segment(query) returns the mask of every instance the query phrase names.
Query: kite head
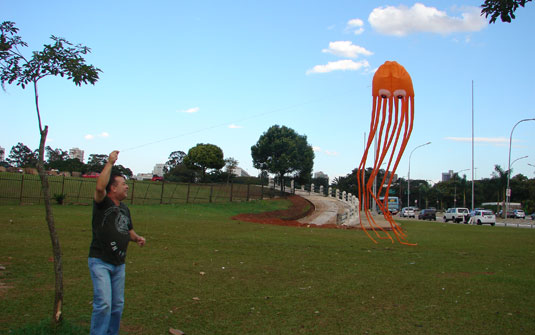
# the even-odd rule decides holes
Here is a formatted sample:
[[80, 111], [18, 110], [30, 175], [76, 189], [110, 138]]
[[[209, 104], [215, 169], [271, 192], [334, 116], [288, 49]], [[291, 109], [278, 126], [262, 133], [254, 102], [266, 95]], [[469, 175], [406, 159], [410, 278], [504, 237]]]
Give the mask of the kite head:
[[377, 69], [373, 78], [372, 87], [372, 95], [375, 97], [389, 98], [393, 96], [400, 99], [406, 97], [414, 97], [414, 92], [411, 78], [405, 68], [394, 61], [387, 61]]

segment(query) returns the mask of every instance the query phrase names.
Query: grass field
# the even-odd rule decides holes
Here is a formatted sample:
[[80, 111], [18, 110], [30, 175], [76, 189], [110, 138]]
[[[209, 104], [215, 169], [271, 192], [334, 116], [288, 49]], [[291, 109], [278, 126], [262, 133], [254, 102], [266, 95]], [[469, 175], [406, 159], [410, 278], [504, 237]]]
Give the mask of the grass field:
[[[170, 327], [192, 334], [535, 334], [535, 232], [531, 230], [421, 222], [403, 222], [411, 242], [419, 242], [418, 247], [408, 247], [383, 241], [376, 246], [360, 231], [272, 226], [229, 220], [235, 214], [284, 208], [289, 203], [281, 200], [217, 204], [166, 205], [131, 206], [135, 230], [147, 238], [147, 247], [130, 246], [127, 261], [126, 302], [121, 334], [167, 334]], [[0, 334], [41, 322], [51, 314], [53, 299], [53, 275], [50, 242], [41, 206], [5, 206], [0, 206], [0, 262], [7, 270], [0, 271]], [[55, 214], [63, 251], [65, 291], [64, 317], [71, 324], [87, 330], [90, 321], [92, 290], [87, 265], [87, 254], [91, 237], [90, 206], [55, 206]]]

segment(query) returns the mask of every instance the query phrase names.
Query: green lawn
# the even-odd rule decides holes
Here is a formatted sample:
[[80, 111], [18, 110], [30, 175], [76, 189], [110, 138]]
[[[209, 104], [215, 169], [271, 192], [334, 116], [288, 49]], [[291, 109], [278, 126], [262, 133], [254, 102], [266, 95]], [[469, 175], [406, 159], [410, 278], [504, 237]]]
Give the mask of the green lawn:
[[[409, 241], [420, 243], [415, 248], [383, 241], [374, 245], [362, 231], [284, 227], [232, 221], [230, 217], [239, 213], [279, 209], [289, 205], [284, 201], [257, 201], [245, 203], [131, 206], [135, 230], [147, 238], [147, 247], [130, 246], [127, 262], [126, 302], [122, 330], [122, 334], [167, 334], [170, 327], [180, 329], [188, 334], [504, 334], [535, 333], [535, 230], [446, 224], [433, 222], [403, 222]], [[50, 242], [41, 206], [5, 206], [0, 206], [0, 263], [7, 268], [0, 273], [0, 334], [50, 317], [53, 301], [53, 275]], [[65, 291], [64, 317], [72, 324], [88, 329], [91, 310], [92, 290], [87, 265], [87, 254], [91, 236], [90, 223], [91, 206], [54, 206], [63, 251]]]

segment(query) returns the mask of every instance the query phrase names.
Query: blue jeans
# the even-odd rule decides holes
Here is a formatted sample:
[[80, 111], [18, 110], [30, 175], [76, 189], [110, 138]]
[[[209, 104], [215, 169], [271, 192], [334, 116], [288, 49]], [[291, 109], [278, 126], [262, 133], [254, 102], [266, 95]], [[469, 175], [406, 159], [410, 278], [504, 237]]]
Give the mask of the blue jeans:
[[98, 258], [88, 258], [88, 264], [93, 284], [93, 309], [91, 321], [91, 335], [114, 335], [119, 333], [120, 322], [124, 304], [125, 265], [123, 264], [118, 266], [107, 263]]

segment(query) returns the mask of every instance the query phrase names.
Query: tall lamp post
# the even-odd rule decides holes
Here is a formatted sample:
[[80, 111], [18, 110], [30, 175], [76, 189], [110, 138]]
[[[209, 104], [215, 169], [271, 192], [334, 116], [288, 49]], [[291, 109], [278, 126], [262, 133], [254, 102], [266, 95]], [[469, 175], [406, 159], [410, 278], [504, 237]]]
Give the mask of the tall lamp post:
[[512, 136], [515, 129], [517, 125], [523, 122], [530, 121], [535, 121], [535, 118], [532, 118], [528, 119], [524, 119], [517, 122], [512, 129], [510, 135], [509, 151], [508, 160], [508, 172], [507, 181], [506, 196], [506, 200], [505, 217], [507, 217], [507, 215], [509, 208], [509, 204], [511, 192], [509, 186], [510, 182], [511, 162], [511, 154]]
[[405, 207], [409, 207], [410, 205], [410, 165], [411, 157], [414, 151], [419, 148], [427, 145], [431, 144], [431, 142], [427, 142], [414, 148], [411, 152], [409, 156], [408, 174], [408, 178], [407, 197], [407, 206]]
[[509, 210], [509, 204], [511, 195], [511, 191], [509, 186], [510, 170], [516, 161], [526, 158], [528, 158], [527, 154], [526, 156], [523, 156], [516, 159], [510, 164], [510, 167], [508, 173], [508, 181], [506, 191], [506, 199], [507, 197], [506, 205], [505, 218], [507, 218], [507, 214]]
[[458, 207], [456, 205], [456, 185], [455, 176], [462, 172], [470, 170], [471, 169], [465, 169], [461, 170], [456, 172], [455, 171], [453, 176], [454, 180], [454, 207]]

